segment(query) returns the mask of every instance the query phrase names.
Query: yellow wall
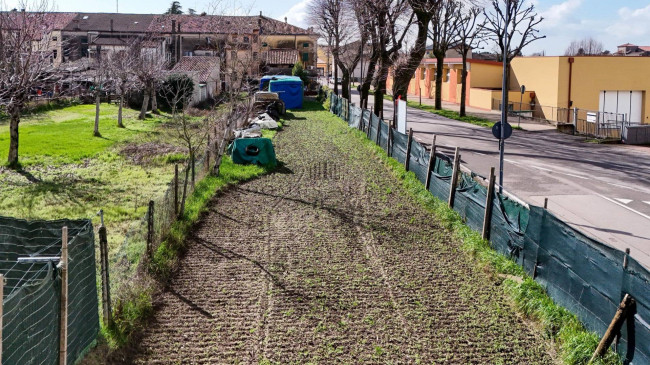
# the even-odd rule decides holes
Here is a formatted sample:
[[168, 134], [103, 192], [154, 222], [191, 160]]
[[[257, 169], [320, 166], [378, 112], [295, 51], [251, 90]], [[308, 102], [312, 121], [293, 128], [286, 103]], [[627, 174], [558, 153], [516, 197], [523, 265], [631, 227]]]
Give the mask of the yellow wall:
[[475, 63], [470, 63], [471, 83], [471, 87], [480, 88], [501, 88], [502, 84], [502, 66], [498, 65]]
[[[584, 56], [586, 57], [575, 57], [572, 69], [571, 92], [572, 107], [589, 110], [599, 110], [599, 93], [603, 90], [625, 90], [644, 91], [642, 112], [643, 116], [643, 123], [650, 124], [650, 71], [650, 57]], [[536, 103], [541, 106], [568, 108], [569, 61], [567, 57], [561, 57], [523, 57], [515, 58], [511, 64], [511, 71], [510, 90], [517, 90], [521, 84], [526, 85], [527, 90], [536, 90]], [[549, 107], [542, 110], [550, 110]]]
[[[293, 48], [298, 50], [300, 54], [300, 59], [302, 62], [302, 53], [309, 53], [309, 61], [304, 64], [307, 66], [316, 66], [317, 50], [317, 38], [304, 35], [262, 35], [259, 40], [261, 52], [266, 52], [273, 48], [278, 48], [279, 42], [292, 42]], [[303, 47], [303, 43], [310, 43], [309, 47]], [[266, 47], [262, 46], [266, 42]]]

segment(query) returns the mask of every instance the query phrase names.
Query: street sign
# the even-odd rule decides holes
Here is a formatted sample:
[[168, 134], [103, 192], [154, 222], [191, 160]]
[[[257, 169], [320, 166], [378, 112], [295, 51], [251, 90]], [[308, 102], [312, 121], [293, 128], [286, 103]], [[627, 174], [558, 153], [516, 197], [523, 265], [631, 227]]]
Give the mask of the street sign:
[[[492, 132], [495, 137], [495, 138], [500, 139], [501, 137], [501, 122], [496, 122], [492, 128]], [[505, 139], [509, 138], [512, 134], [512, 128], [510, 124], [506, 122], [505, 124], [504, 133], [504, 139]]]

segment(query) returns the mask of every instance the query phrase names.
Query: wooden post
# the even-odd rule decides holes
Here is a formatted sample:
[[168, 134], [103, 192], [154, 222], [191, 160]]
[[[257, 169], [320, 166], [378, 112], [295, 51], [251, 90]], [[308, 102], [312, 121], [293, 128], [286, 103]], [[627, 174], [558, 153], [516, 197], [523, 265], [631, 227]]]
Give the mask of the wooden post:
[[178, 164], [175, 164], [174, 183], [174, 209], [175, 215], [178, 215], [178, 211], [179, 185], [179, 173]]
[[633, 307], [635, 300], [628, 294], [625, 295], [616, 312], [607, 330], [589, 362], [590, 364], [594, 362], [597, 357], [602, 357], [609, 347], [617, 333], [618, 333], [623, 322], [627, 319], [629, 310]]
[[548, 198], [545, 198], [544, 201], [544, 209], [547, 209], [548, 205]]
[[454, 205], [455, 193], [458, 181], [458, 173], [460, 161], [459, 147], [456, 147], [455, 152], [453, 166], [453, 170], [450, 189], [448, 204], [451, 209]]
[[388, 133], [387, 148], [387, 153], [389, 157], [392, 157], [392, 136], [393, 130], [392, 132], [392, 127], [389, 123]]
[[406, 149], [405, 166], [406, 171], [409, 171], [410, 151], [411, 149], [412, 137], [413, 132], [412, 128], [409, 128], [408, 138], [407, 143]]
[[495, 168], [491, 166], [488, 187], [484, 214], [484, 218], [482, 232], [482, 239], [489, 239], [491, 221], [493, 202], [494, 198], [495, 176]]
[[108, 260], [108, 248], [106, 227], [102, 224], [99, 228], [100, 258], [102, 286], [102, 302], [104, 325], [109, 328], [112, 327], [112, 314], [110, 292], [109, 267]]
[[210, 168], [211, 147], [211, 142], [210, 135], [208, 132], [207, 139], [207, 143], [206, 158], [206, 162], [204, 165], [204, 173], [205, 171], [205, 170]]
[[363, 129], [363, 118], [365, 110], [363, 109], [361, 109], [360, 117], [358, 125], [358, 129], [361, 130]]
[[372, 118], [370, 114], [369, 113], [369, 118], [368, 125], [366, 133], [367, 134], [367, 138], [370, 139], [371, 131], [372, 122]]
[[154, 227], [153, 221], [154, 223], [154, 202], [152, 199], [150, 202], [149, 200], [148, 213], [148, 217], [147, 240], [147, 254], [150, 256], [152, 249], [153, 245]]
[[436, 142], [436, 136], [435, 133], [433, 137], [432, 146], [430, 152], [430, 157], [428, 163], [427, 173], [425, 185], [426, 190], [429, 190], [430, 184], [430, 179], [431, 171], [433, 170], [435, 162]]
[[61, 267], [61, 286], [60, 309], [60, 325], [59, 358], [59, 365], [67, 365], [67, 349], [68, 305], [68, 230], [67, 226], [62, 228], [62, 243], [60, 263]]
[[630, 250], [631, 249], [627, 248], [625, 250], [625, 255], [623, 261], [623, 268], [626, 269], [627, 269], [628, 265], [628, 261], [630, 252]]
[[196, 160], [194, 154], [192, 154], [191, 159], [191, 181], [193, 187], [195, 184], [195, 162]]
[[[382, 120], [378, 118], [377, 117], [378, 121], [376, 138], [375, 142], [377, 146], [378, 145], [380, 144], [380, 138], [381, 130]], [[371, 116], [372, 118], [372, 115]]]

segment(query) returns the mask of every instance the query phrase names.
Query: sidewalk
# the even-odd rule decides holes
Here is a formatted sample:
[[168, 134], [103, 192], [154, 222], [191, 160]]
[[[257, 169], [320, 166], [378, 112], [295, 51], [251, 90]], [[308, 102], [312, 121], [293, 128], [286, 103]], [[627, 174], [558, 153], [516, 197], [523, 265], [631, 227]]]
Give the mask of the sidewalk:
[[[508, 121], [511, 125], [515, 126], [519, 125], [523, 130], [530, 131], [541, 131], [554, 130], [557, 128], [554, 125], [547, 123], [531, 120], [522, 117], [520, 122], [519, 117], [509, 116]], [[485, 110], [470, 106], [466, 106], [466, 113], [469, 115], [490, 120], [496, 122], [500, 122], [501, 118], [501, 112], [493, 110]], [[460, 104], [454, 103], [447, 101], [442, 101], [442, 105], [443, 109], [459, 112], [460, 110]], [[424, 105], [435, 106], [435, 100], [433, 99], [422, 97], [422, 104]], [[408, 97], [411, 102], [420, 102], [420, 96], [409, 94]]]

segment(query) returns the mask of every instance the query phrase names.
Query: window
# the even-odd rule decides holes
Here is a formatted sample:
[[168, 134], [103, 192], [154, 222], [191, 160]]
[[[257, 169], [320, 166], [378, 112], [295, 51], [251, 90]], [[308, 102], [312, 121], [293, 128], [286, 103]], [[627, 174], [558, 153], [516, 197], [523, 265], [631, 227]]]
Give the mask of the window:
[[448, 83], [450, 76], [450, 69], [447, 69], [445, 76], [443, 80], [443, 81], [447, 81]]
[[244, 36], [243, 38], [243, 42], [245, 43], [249, 43], [250, 39], [248, 36]]
[[311, 45], [307, 42], [303, 43], [303, 48], [307, 48]]
[[302, 56], [302, 61], [304, 62], [308, 62], [309, 60], [309, 53], [303, 53]]
[[57, 36], [53, 36], [52, 39], [52, 41], [57, 41], [58, 39], [58, 37]]
[[269, 45], [265, 42], [263, 42], [262, 45], [262, 47], [266, 47]]
[[426, 74], [426, 69], [420, 69], [420, 80], [425, 80]]
[[58, 54], [57, 50], [53, 50], [53, 58], [56, 59], [57, 59]]

